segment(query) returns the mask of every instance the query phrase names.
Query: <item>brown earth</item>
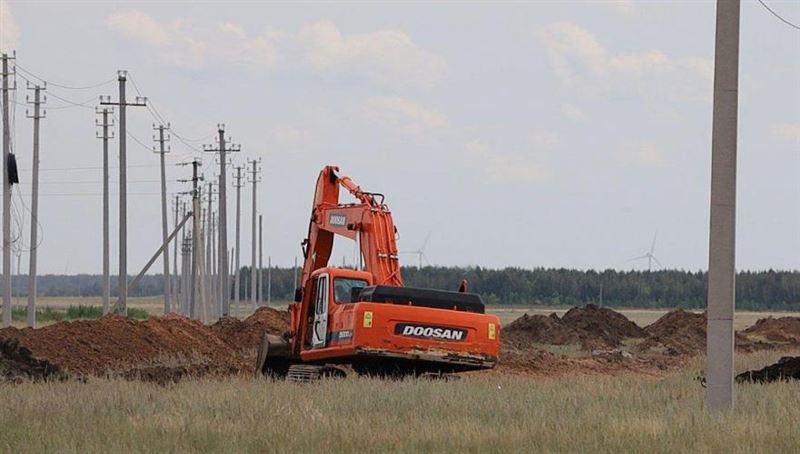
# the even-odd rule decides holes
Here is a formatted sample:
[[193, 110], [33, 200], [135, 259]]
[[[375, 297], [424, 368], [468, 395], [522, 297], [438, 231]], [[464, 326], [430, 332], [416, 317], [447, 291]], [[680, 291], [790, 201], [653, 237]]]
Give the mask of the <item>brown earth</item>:
[[524, 348], [532, 343], [558, 345], [577, 344], [581, 343], [584, 335], [566, 324], [554, 313], [548, 316], [539, 314], [531, 315], [525, 314], [508, 325], [503, 327], [501, 339], [506, 343], [511, 344], [519, 348]]
[[[243, 321], [224, 320], [212, 326], [174, 314], [140, 321], [114, 315], [105, 316], [100, 319], [62, 322], [38, 329], [7, 328], [0, 330], [0, 339], [7, 347], [1, 351], [0, 363], [14, 371], [1, 374], [6, 375], [26, 375], [36, 379], [36, 373], [26, 373], [27, 368], [46, 367], [34, 361], [42, 361], [72, 376], [108, 376], [137, 377], [158, 382], [173, 381], [185, 375], [229, 375], [233, 373], [250, 373], [253, 367], [252, 352], [261, 336], [257, 331], [281, 334], [288, 329], [288, 315], [270, 308], [261, 308]], [[14, 351], [9, 340], [18, 347]]]
[[[263, 307], [244, 320], [225, 318], [210, 326], [174, 314], [138, 321], [118, 316], [106, 316], [98, 320], [63, 322], [36, 330], [9, 328], [0, 330], [0, 380], [5, 381], [62, 379], [66, 377], [108, 376], [149, 381], [165, 384], [178, 381], [189, 376], [222, 376], [252, 373], [255, 350], [263, 333], [282, 334], [288, 330], [288, 312]], [[643, 329], [612, 309], [588, 305], [571, 309], [562, 316], [524, 315], [503, 328], [500, 362], [495, 372], [546, 376], [633, 373], [656, 376], [685, 364], [687, 359], [705, 350], [706, 334], [706, 314], [678, 310], [667, 313], [654, 323]], [[737, 350], [746, 351], [800, 344], [800, 318], [785, 317], [764, 319], [735, 336]], [[586, 353], [558, 354], [544, 349], [548, 345], [579, 345]]]
[[8, 381], [15, 382], [32, 379], [34, 381], [66, 378], [66, 374], [62, 373], [58, 367], [46, 361], [37, 359], [33, 357], [31, 351], [24, 347], [20, 347], [18, 343], [15, 339], [5, 339], [0, 341], [0, 381]]
[[800, 317], [781, 317], [777, 318], [770, 317], [758, 320], [755, 324], [742, 331], [746, 336], [756, 339], [762, 339], [767, 341], [794, 344], [800, 344]]
[[548, 316], [540, 315], [524, 315], [503, 328], [503, 341], [519, 348], [524, 348], [533, 344], [547, 344], [556, 345], [579, 344], [586, 350], [605, 349], [620, 347], [626, 339], [645, 337], [644, 330], [621, 314], [611, 309], [603, 308], [590, 304], [583, 307], [576, 307], [571, 309], [560, 318], [555, 313]]
[[800, 380], [800, 357], [782, 357], [777, 363], [770, 365], [758, 370], [753, 370], [742, 373], [736, 376], [736, 383], [742, 383], [748, 382], [765, 383], [779, 381], [796, 380]]
[[598, 345], [592, 345], [593, 348], [600, 347], [619, 347], [626, 339], [646, 337], [644, 330], [621, 314], [611, 309], [599, 307], [591, 303], [583, 307], [575, 307], [566, 312], [562, 317], [562, 321], [575, 329], [588, 333]]
[[278, 311], [268, 308], [261, 308], [244, 320], [230, 317], [221, 319], [211, 326], [211, 330], [232, 349], [242, 352], [250, 352], [257, 348], [262, 336], [266, 332], [273, 334], [282, 334], [289, 329], [289, 314], [285, 311]]
[[[707, 317], [705, 312], [701, 313], [690, 312], [679, 309], [669, 312], [661, 317], [655, 322], [644, 329], [648, 337], [636, 347], [639, 352], [654, 351], [659, 351], [671, 356], [693, 356], [706, 350], [706, 341]], [[750, 339], [738, 331], [735, 335], [735, 348], [741, 352], [749, 352], [774, 348], [770, 344]]]
[[[598, 373], [609, 374], [629, 372], [650, 375], [658, 375], [686, 364], [689, 358], [704, 352], [706, 345], [706, 314], [677, 310], [669, 312], [644, 329], [639, 327], [622, 315], [610, 309], [588, 305], [571, 309], [564, 316], [524, 315], [503, 328], [499, 371], [549, 376], [582, 373]], [[741, 352], [780, 348], [800, 344], [800, 319], [788, 317], [777, 319], [762, 319], [751, 328], [735, 334], [736, 349]], [[586, 353], [572, 353], [560, 354], [545, 350], [547, 345], [569, 345], [579, 345]]]

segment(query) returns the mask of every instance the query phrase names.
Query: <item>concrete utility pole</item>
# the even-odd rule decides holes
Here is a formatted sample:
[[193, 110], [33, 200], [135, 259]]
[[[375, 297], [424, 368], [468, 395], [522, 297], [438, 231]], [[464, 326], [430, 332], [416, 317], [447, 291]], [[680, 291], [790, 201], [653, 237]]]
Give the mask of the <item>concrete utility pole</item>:
[[230, 310], [230, 300], [228, 268], [227, 225], [226, 174], [226, 152], [236, 152], [240, 151], [240, 146], [232, 144], [226, 149], [224, 124], [218, 124], [218, 148], [213, 148], [213, 145], [204, 147], [204, 150], [208, 152], [218, 152], [220, 164], [219, 187], [219, 195], [218, 200], [219, 208], [219, 259], [220, 283], [222, 310], [222, 317], [229, 316]]
[[103, 139], [103, 207], [102, 211], [103, 221], [103, 237], [102, 241], [103, 255], [102, 301], [103, 307], [103, 314], [107, 314], [110, 308], [110, 238], [109, 215], [109, 166], [108, 151], [109, 139], [114, 138], [113, 132], [108, 131], [113, 124], [113, 121], [108, 116], [114, 112], [110, 108], [96, 109], [96, 113], [102, 115], [102, 124], [96, 121], [96, 125], [102, 127], [102, 132], [97, 134], [97, 138]]
[[235, 242], [235, 251], [234, 260], [235, 264], [234, 275], [234, 298], [236, 311], [236, 315], [240, 315], [241, 311], [240, 302], [240, 288], [241, 284], [240, 267], [240, 255], [241, 244], [240, 239], [241, 203], [242, 173], [241, 175], [242, 167], [237, 165], [234, 169], [236, 171], [234, 187], [236, 188], [236, 197]]
[[[162, 241], [166, 244], [168, 236], [168, 214], [166, 192], [166, 171], [165, 156], [169, 149], [165, 146], [165, 142], [169, 140], [169, 136], [165, 136], [165, 130], [169, 130], [170, 124], [164, 125], [163, 124], [152, 127], [158, 131], [158, 137], [153, 137], [159, 144], [158, 150], [154, 148], [154, 151], [160, 154], [161, 193], [162, 223]], [[163, 261], [164, 314], [170, 313], [171, 291], [171, 287], [169, 261], [169, 247], [163, 248]]]
[[231, 248], [228, 257], [231, 269], [230, 270], [230, 274], [233, 275], [234, 273], [233, 267], [234, 265], [233, 261], [234, 253], [234, 248]]
[[197, 319], [198, 315], [196, 299], [198, 295], [197, 288], [200, 264], [201, 264], [199, 252], [201, 248], [200, 225], [200, 203], [199, 182], [201, 178], [198, 173], [199, 168], [202, 162], [195, 158], [192, 162], [193, 173], [192, 180], [192, 236], [191, 277], [190, 317]]
[[118, 307], [123, 315], [127, 315], [127, 287], [128, 282], [127, 269], [127, 188], [126, 131], [126, 107], [131, 106], [146, 107], [146, 98], [137, 97], [133, 103], [126, 103], [125, 85], [127, 78], [127, 71], [118, 70], [119, 94], [118, 102], [112, 102], [108, 96], [101, 98], [100, 105], [119, 105], [119, 165], [120, 170], [119, 183], [120, 187], [119, 192], [119, 273], [118, 284], [119, 302]]
[[37, 85], [31, 87], [29, 84], [28, 89], [34, 89], [34, 98], [33, 102], [34, 110], [33, 115], [28, 117], [34, 120], [33, 135], [32, 187], [31, 200], [31, 229], [29, 246], [30, 248], [27, 313], [27, 323], [29, 327], [35, 328], [36, 322], [36, 316], [35, 312], [37, 289], [37, 261], [38, 239], [38, 197], [39, 175], [39, 134], [40, 120], [47, 114], [42, 112], [40, 107], [42, 102], [41, 91], [44, 88]]
[[[190, 247], [191, 241], [191, 235], [186, 235], [183, 240], [182, 245], [182, 295], [180, 312], [185, 316], [189, 316], [190, 295], [186, 287], [189, 286], [190, 266], [190, 255], [191, 251]], [[184, 232], [186, 228], [184, 225]]]
[[268, 256], [267, 278], [267, 305], [271, 305], [271, 256]]
[[713, 111], [709, 259], [707, 323], [707, 361], [706, 370], [707, 380], [706, 403], [709, 410], [716, 411], [731, 410], [733, 406], [734, 340], [733, 320], [735, 311], [735, 247], [738, 95], [740, 0], [717, 0], [716, 22], [714, 94]]
[[260, 180], [259, 175], [260, 169], [259, 167], [260, 159], [249, 161], [252, 166], [250, 180], [252, 184], [252, 219], [251, 230], [252, 234], [251, 251], [251, 295], [252, 309], [256, 310], [257, 294], [256, 286], [257, 284], [257, 279], [253, 276], [256, 271], [256, 218], [257, 196], [257, 184]]
[[11, 292], [12, 288], [11, 249], [11, 193], [12, 189], [8, 169], [11, 141], [9, 117], [9, 100], [8, 91], [15, 89], [9, 87], [9, 77], [14, 74], [9, 71], [8, 61], [15, 58], [2, 53], [2, 67], [3, 139], [3, 245], [3, 327], [11, 326], [12, 319], [12, 297]]
[[219, 253], [217, 241], [218, 219], [217, 213], [213, 213], [212, 218], [211, 232], [212, 260], [212, 289], [214, 297], [214, 301], [215, 313], [218, 317], [222, 315], [222, 307], [219, 276]]
[[262, 215], [259, 215], [259, 243], [258, 247], [259, 251], [259, 261], [257, 279], [258, 288], [257, 293], [257, 305], [261, 306], [260, 305], [263, 300], [263, 284], [262, 280], [263, 264], [263, 234], [262, 236], [263, 220]]
[[[178, 304], [178, 287], [179, 283], [178, 266], [178, 242], [177, 240], [173, 242], [173, 267], [171, 279], [171, 294], [173, 300], [171, 304], [173, 310], [177, 310]], [[180, 206], [179, 195], [175, 195], [174, 206], [174, 212], [175, 228], [177, 228], [179, 221], [179, 212]]]
[[[180, 280], [178, 288], [179, 296], [179, 303], [177, 309], [176, 307], [177, 312], [183, 315], [187, 315], [185, 311], [186, 305], [186, 282], [187, 270], [188, 268], [186, 264], [186, 252], [183, 250], [186, 248], [187, 234], [186, 225], [181, 226], [181, 259]], [[187, 214], [185, 201], [180, 201], [181, 213], [180, 217], [181, 219], [185, 218]]]
[[205, 300], [208, 302], [214, 301], [216, 303], [216, 298], [214, 298], [213, 275], [212, 250], [212, 222], [213, 189], [213, 182], [209, 182], [207, 194], [208, 200], [208, 207], [206, 210], [206, 225], [204, 231], [206, 238], [206, 292], [209, 297]]

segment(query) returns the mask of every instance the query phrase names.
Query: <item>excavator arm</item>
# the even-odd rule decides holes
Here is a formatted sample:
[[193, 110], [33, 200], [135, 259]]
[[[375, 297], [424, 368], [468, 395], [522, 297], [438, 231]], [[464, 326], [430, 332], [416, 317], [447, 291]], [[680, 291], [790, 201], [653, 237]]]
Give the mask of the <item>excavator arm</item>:
[[[311, 292], [311, 277], [315, 270], [327, 267], [331, 255], [335, 234], [357, 241], [363, 261], [364, 270], [372, 274], [374, 284], [378, 285], [403, 286], [396, 242], [396, 231], [389, 208], [384, 204], [382, 195], [365, 192], [348, 177], [337, 175], [338, 167], [326, 166], [320, 173], [317, 181], [307, 238], [302, 242], [304, 260], [303, 271], [299, 288], [295, 300], [301, 305], [291, 312], [297, 315], [297, 320], [292, 321], [292, 327], [299, 327], [309, 318], [311, 302], [308, 296]], [[339, 203], [340, 187], [344, 188], [356, 198], [356, 203], [347, 204]], [[294, 354], [299, 354], [301, 344], [305, 341], [305, 330], [298, 329], [293, 347]]]
[[[317, 182], [307, 238], [303, 242], [304, 263], [301, 284], [304, 289], [313, 272], [328, 265], [335, 235], [341, 235], [357, 242], [363, 259], [364, 270], [372, 274], [377, 285], [403, 286], [396, 241], [396, 231], [390, 211], [383, 201], [383, 195], [364, 191], [348, 177], [337, 175], [338, 167], [327, 166], [320, 172]], [[356, 198], [357, 203], [345, 204], [339, 202], [339, 194], [341, 186]]]

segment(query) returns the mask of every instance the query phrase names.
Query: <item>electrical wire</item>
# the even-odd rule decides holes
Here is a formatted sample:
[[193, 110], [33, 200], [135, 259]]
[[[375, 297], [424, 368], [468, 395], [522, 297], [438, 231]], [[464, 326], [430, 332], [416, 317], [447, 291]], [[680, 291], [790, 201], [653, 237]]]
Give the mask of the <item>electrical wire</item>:
[[[24, 252], [30, 252], [39, 248], [44, 240], [44, 229], [37, 216], [35, 220], [37, 225], [38, 235], [38, 240], [36, 245], [32, 247], [28, 243], [28, 245], [25, 244], [24, 239], [19, 243], [23, 246], [26, 246], [26, 249], [16, 248], [17, 251], [21, 253]], [[18, 191], [16, 191], [20, 203], [25, 211], [30, 215], [33, 220], [33, 214], [25, 203], [21, 193]], [[20, 236], [23, 239], [22, 229], [24, 229], [24, 216], [21, 229]], [[13, 198], [12, 201], [13, 204]]]
[[762, 6], [774, 16], [787, 25], [795, 29], [800, 30], [800, 26], [797, 25], [791, 22], [784, 18], [775, 11], [768, 6], [763, 0], [757, 0]]
[[[72, 108], [76, 107], [90, 107], [88, 106], [86, 105], [92, 101], [97, 99], [97, 96], [83, 102], [78, 102], [71, 104], [60, 106], [48, 106], [46, 110], [55, 110]], [[59, 97], [52, 94], [52, 92], [48, 93], [52, 95], [57, 98]]]
[[[95, 105], [87, 105], [87, 103], [92, 100], [88, 100], [82, 103], [70, 100], [66, 98], [60, 96], [56, 94], [51, 91], [48, 91], [48, 95], [56, 98], [68, 104], [72, 107], [82, 107], [91, 110], [95, 110]], [[66, 108], [64, 107], [55, 107], [58, 108]]]
[[[152, 152], [153, 150], [151, 147], [143, 143], [139, 138], [134, 135], [126, 128], [126, 135], [132, 139], [139, 145], [143, 148], [147, 150]], [[112, 112], [112, 117], [117, 121], [118, 125], [120, 121], [116, 114]]]
[[[204, 137], [197, 139], [188, 139], [179, 134], [170, 124], [170, 133], [174, 136], [186, 146], [196, 152], [201, 153], [204, 151], [187, 142], [198, 142], [206, 140], [214, 135], [214, 132]], [[146, 106], [154, 120], [158, 123], [165, 126], [169, 123], [157, 108], [154, 102], [149, 97]], [[144, 97], [135, 80], [132, 74], [128, 73], [128, 80], [130, 80], [139, 97]]]
[[[64, 167], [40, 168], [39, 171], [69, 171], [76, 170], [80, 171], [87, 170], [99, 170], [104, 168], [101, 166], [87, 166], [85, 167]], [[144, 165], [128, 165], [127, 168], [146, 168], [159, 167], [159, 165], [148, 164]], [[22, 171], [29, 172], [33, 169], [26, 168], [18, 168], [18, 171]], [[118, 169], [118, 166], [109, 166], [108, 169]]]
[[[45, 196], [49, 197], [58, 196], [102, 196], [104, 193], [79, 193], [40, 193], [39, 195], [40, 197]], [[160, 192], [127, 192], [126, 195], [160, 195]], [[114, 196], [119, 195], [118, 193], [109, 192], [109, 196]], [[31, 194], [25, 192], [24, 196], [30, 196]]]
[[83, 90], [101, 87], [112, 83], [117, 80], [116, 77], [103, 82], [91, 85], [81, 86], [71, 86], [63, 84], [59, 84], [45, 79], [22, 67], [18, 64], [15, 64], [15, 68], [22, 70], [25, 73], [41, 81], [53, 86], [64, 89], [77, 90]]
[[[53, 184], [75, 184], [79, 185], [88, 184], [102, 184], [102, 181], [45, 181], [43, 182], [39, 182], [40, 186], [42, 184], [48, 185]], [[155, 179], [151, 180], [128, 180], [127, 183], [156, 183], [160, 182], [160, 179]], [[109, 180], [109, 184], [113, 184], [118, 183], [118, 180]], [[28, 182], [20, 183], [20, 184], [29, 185], [33, 183]]]
[[[93, 110], [96, 108], [87, 104], [90, 100], [83, 102], [78, 102], [70, 100], [48, 90], [48, 95], [60, 100], [70, 105], [69, 107], [82, 107], [88, 109]], [[27, 82], [35, 84], [36, 83], [20, 74], [16, 74], [20, 77]], [[58, 109], [67, 108], [67, 106], [58, 106], [54, 107], [50, 107], [49, 109]]]

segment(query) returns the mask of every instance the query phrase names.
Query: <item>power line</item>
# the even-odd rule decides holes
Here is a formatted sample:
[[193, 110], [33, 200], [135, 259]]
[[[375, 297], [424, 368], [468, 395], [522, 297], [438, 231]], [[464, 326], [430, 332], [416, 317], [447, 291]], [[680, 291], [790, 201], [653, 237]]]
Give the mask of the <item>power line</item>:
[[[99, 184], [103, 181], [46, 181], [44, 182], [39, 182], [39, 184], [75, 184], [79, 185], [88, 184]], [[158, 182], [161, 180], [128, 180], [128, 183], [153, 183]], [[32, 184], [29, 182], [21, 182], [18, 184], [25, 185]], [[111, 183], [116, 183], [119, 181], [110, 180]]]
[[795, 29], [800, 30], [800, 26], [797, 25], [791, 22], [784, 18], [772, 9], [762, 0], [758, 0], [759, 3], [774, 16], [789, 26]]
[[[47, 193], [43, 194], [39, 194], [39, 196], [98, 196], [102, 196], [102, 193]], [[128, 192], [127, 195], [160, 195], [160, 192]], [[21, 195], [25, 196], [29, 196], [32, 194], [26, 193]], [[110, 195], [118, 195], [118, 193], [110, 193]]]
[[[90, 100], [82, 103], [71, 100], [60, 96], [52, 92], [49, 92], [49, 95], [58, 99], [70, 105], [70, 107], [81, 107], [94, 110], [94, 106], [86, 105]], [[18, 76], [27, 82], [32, 84], [37, 85], [37, 82], [31, 80], [22, 75], [17, 73]], [[57, 109], [66, 108], [67, 106], [54, 107]]]
[[81, 86], [71, 86], [57, 83], [47, 80], [16, 64], [15, 67], [21, 70], [25, 73], [48, 84], [59, 88], [75, 90], [84, 90], [89, 89], [96, 88], [107, 85], [116, 81], [116, 77], [103, 82], [91, 85]]
[[[41, 171], [60, 171], [83, 170], [95, 170], [102, 169], [102, 166], [88, 166], [84, 167], [64, 167], [42, 168], [38, 169]], [[158, 167], [158, 165], [151, 165], [129, 165], [128, 168], [145, 168]], [[31, 169], [25, 168], [18, 168], [18, 171], [31, 171]], [[110, 169], [114, 168], [115, 169], [119, 167], [115, 166], [109, 166]]]
[[[137, 137], [130, 132], [130, 131], [126, 129], [125, 131], [127, 136], [134, 140], [135, 142], [143, 148], [149, 151], [153, 151], [151, 147], [147, 145]], [[117, 122], [119, 122], [120, 121], [116, 114], [112, 113], [112, 115]], [[130, 167], [134, 167], [132, 166], [127, 166]]]
[[[187, 142], [201, 142], [207, 140], [216, 134], [212, 133], [204, 137], [196, 139], [188, 139], [176, 132], [171, 125], [170, 129], [173, 136], [174, 136], [186, 146], [196, 152], [202, 153], [202, 150]], [[167, 125], [168, 123], [152, 101], [151, 98], [146, 106], [155, 121], [162, 125]], [[129, 74], [129, 79], [138, 95], [142, 97], [141, 92], [133, 77]]]

